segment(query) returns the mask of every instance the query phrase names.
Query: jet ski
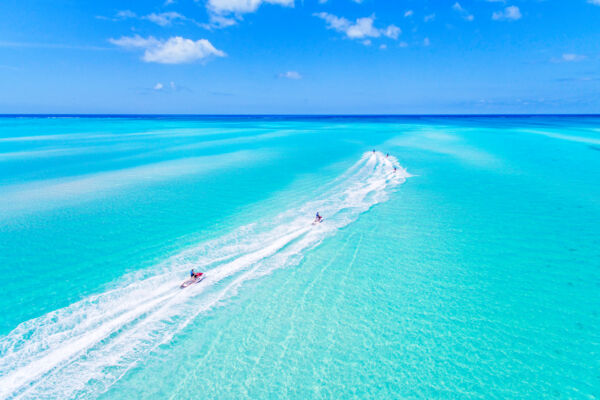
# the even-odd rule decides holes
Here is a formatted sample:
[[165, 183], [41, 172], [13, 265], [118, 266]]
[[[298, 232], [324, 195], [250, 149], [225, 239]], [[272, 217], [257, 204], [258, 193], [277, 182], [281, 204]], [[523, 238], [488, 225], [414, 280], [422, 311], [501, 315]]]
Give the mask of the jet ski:
[[315, 219], [312, 224], [312, 225], [316, 225], [322, 223], [324, 219], [322, 216], [321, 218]]
[[200, 282], [205, 279], [205, 275], [206, 274], [202, 273], [201, 274], [195, 277], [193, 277], [183, 282], [180, 286], [181, 289], [187, 288], [187, 287]]
[[318, 211], [316, 214], [316, 215], [315, 219], [312, 224], [312, 225], [316, 225], [321, 223], [324, 220], [323, 215], [322, 217]]

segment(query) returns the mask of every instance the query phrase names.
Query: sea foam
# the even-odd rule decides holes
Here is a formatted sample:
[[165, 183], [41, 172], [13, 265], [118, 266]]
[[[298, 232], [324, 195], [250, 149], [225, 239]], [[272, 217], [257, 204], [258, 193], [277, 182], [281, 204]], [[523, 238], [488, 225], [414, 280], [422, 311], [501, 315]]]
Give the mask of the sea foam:
[[[23, 323], [0, 340], [0, 398], [69, 398], [77, 396], [92, 396], [107, 389], [137, 363], [141, 362], [156, 347], [168, 342], [191, 322], [235, 294], [246, 281], [263, 277], [276, 269], [297, 265], [307, 251], [352, 222], [375, 204], [386, 200], [390, 191], [410, 176], [393, 157], [387, 157], [380, 153], [368, 152], [338, 179], [324, 185], [319, 196], [302, 206], [282, 212], [274, 217], [241, 227], [227, 235], [192, 247], [154, 267], [150, 275], [138, 280], [124, 277], [122, 283], [113, 289]], [[179, 284], [189, 269], [194, 267], [206, 272], [206, 279], [201, 283], [180, 291]], [[317, 209], [326, 218], [323, 224], [312, 225], [312, 216]]]

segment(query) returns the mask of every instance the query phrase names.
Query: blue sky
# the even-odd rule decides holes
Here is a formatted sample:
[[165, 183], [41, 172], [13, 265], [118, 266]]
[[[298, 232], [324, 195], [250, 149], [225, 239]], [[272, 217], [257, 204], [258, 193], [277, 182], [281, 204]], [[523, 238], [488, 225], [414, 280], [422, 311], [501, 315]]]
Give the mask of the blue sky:
[[0, 113], [309, 113], [362, 114], [385, 113], [600, 113], [600, 0], [464, 0], [460, 1], [394, 0], [172, 0], [83, 2], [72, 0], [3, 0], [0, 4]]

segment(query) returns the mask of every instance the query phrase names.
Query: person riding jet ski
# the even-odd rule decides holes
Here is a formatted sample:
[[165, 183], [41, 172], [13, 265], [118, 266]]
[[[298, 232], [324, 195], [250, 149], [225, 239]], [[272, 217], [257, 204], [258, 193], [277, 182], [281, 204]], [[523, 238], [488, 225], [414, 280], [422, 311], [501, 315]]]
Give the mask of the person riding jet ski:
[[314, 223], [318, 223], [322, 222], [323, 218], [319, 213], [318, 211], [316, 214], [316, 215]]
[[204, 274], [200, 272], [195, 272], [194, 269], [191, 269], [190, 273], [190, 277], [194, 279], [201, 277]]
[[195, 272], [194, 269], [191, 269], [190, 274], [190, 279], [187, 280], [180, 285], [180, 288], [183, 289], [193, 284], [200, 282], [205, 278], [205, 274], [201, 272]]

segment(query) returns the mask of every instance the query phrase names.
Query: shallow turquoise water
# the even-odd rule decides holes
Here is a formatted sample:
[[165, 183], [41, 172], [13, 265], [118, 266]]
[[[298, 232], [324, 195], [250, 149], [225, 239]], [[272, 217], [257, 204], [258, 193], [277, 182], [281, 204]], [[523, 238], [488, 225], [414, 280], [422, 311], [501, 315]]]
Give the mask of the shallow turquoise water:
[[[600, 118], [585, 117], [255, 118], [0, 118], [0, 398], [502, 398], [600, 398]], [[182, 291], [178, 287], [192, 265], [208, 272], [206, 281]], [[311, 218], [318, 209], [327, 218], [322, 225], [311, 226]]]

